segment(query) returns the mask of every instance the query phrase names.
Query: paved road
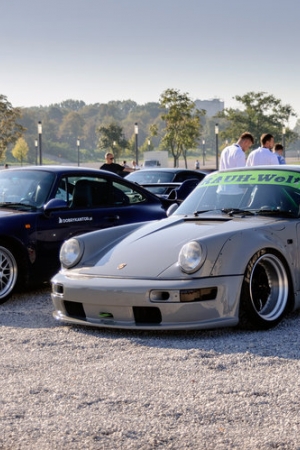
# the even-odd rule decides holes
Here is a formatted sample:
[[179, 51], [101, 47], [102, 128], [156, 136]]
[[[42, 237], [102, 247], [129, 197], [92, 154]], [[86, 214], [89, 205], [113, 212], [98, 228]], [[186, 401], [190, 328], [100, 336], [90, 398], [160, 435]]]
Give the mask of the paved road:
[[140, 449], [144, 450], [161, 449], [299, 449], [300, 409], [299, 344], [300, 340], [299, 313], [292, 314], [276, 329], [266, 332], [243, 332], [236, 329], [186, 332], [143, 332], [108, 330], [61, 325], [53, 320], [49, 288], [18, 295], [0, 307], [1, 376], [0, 381], [0, 450], [11, 450]]

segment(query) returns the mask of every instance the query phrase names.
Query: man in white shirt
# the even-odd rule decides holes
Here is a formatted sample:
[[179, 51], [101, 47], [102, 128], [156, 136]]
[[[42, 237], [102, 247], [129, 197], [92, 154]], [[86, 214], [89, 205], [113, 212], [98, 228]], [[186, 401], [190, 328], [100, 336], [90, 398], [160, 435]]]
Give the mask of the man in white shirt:
[[255, 150], [250, 153], [247, 159], [246, 166], [272, 165], [278, 165], [279, 163], [277, 156], [271, 151], [274, 145], [274, 138], [272, 134], [267, 133], [262, 135], [260, 139], [261, 147]]
[[225, 147], [221, 153], [220, 162], [220, 170], [228, 169], [238, 167], [243, 167], [246, 165], [246, 161], [245, 152], [249, 150], [249, 148], [253, 145], [254, 139], [251, 133], [245, 131], [239, 138], [236, 144]]
[[[236, 144], [231, 145], [224, 148], [221, 154], [220, 163], [220, 170], [229, 169], [239, 167], [244, 167], [246, 163], [245, 151], [248, 151], [251, 146], [254, 142], [254, 139], [251, 133], [245, 131], [239, 138]], [[219, 205], [226, 206], [226, 198], [229, 199], [230, 206], [235, 205], [235, 202], [239, 201], [239, 196], [244, 192], [239, 186], [229, 185], [222, 185], [218, 187], [217, 192], [219, 195]]]

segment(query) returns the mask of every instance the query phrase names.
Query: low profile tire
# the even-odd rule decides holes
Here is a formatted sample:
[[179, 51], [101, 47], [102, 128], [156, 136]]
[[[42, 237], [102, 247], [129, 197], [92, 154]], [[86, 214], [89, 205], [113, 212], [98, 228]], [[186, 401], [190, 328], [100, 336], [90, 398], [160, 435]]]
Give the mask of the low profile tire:
[[18, 267], [17, 262], [14, 256], [11, 251], [7, 248], [0, 245], [0, 304], [4, 303], [9, 299], [13, 292], [17, 284], [18, 278]]
[[265, 250], [261, 250], [254, 255], [249, 262], [246, 269], [242, 286], [240, 302], [240, 311], [239, 318], [240, 326], [247, 329], [254, 329], [265, 330], [276, 326], [282, 319], [286, 313], [289, 301], [289, 279], [286, 266], [281, 257], [274, 252]]

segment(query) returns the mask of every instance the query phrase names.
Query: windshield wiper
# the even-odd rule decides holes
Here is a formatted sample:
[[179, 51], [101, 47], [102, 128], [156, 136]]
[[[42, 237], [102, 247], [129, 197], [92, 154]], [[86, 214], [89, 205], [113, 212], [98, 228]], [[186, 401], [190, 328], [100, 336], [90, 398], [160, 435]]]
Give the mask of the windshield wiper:
[[28, 203], [16, 202], [1, 202], [0, 205], [1, 208], [6, 208], [4, 207], [11, 208], [18, 208], [20, 207], [28, 209], [28, 208], [33, 209], [37, 209], [36, 206]]
[[222, 212], [229, 215], [229, 216], [233, 216], [235, 214], [241, 214], [242, 216], [251, 215], [251, 216], [255, 215], [255, 212], [248, 210], [241, 209], [237, 208], [222, 208]]
[[194, 212], [193, 214], [194, 216], [198, 216], [200, 214], [208, 212], [212, 212], [214, 213], [218, 211], [220, 211], [220, 209], [208, 209], [206, 210], [199, 210]]
[[266, 208], [262, 208], [260, 209], [255, 211], [255, 214], [260, 215], [275, 215], [286, 217], [294, 217], [294, 218], [298, 217], [298, 214], [290, 210], [271, 209]]

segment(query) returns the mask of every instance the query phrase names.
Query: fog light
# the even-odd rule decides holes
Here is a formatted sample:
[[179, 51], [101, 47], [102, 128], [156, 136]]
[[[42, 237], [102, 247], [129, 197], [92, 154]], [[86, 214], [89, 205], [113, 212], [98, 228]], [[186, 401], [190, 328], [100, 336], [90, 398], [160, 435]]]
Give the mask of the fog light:
[[205, 288], [194, 290], [184, 290], [180, 291], [180, 301], [183, 302], [195, 302], [200, 301], [215, 300], [217, 295], [217, 290], [216, 286], [211, 288]]

